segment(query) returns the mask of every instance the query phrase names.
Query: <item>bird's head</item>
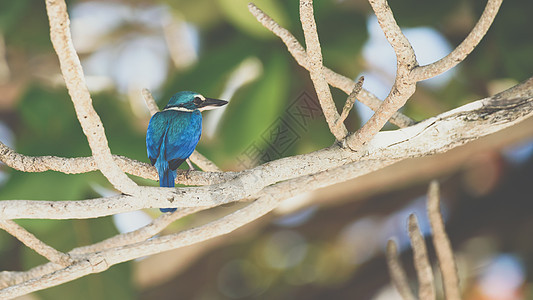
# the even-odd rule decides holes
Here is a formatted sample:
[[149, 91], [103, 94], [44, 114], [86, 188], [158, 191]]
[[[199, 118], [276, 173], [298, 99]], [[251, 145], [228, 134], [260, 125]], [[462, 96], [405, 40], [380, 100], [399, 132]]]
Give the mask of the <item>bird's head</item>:
[[168, 103], [163, 110], [175, 110], [179, 111], [192, 112], [196, 110], [200, 111], [213, 109], [227, 104], [227, 101], [209, 98], [207, 98], [198, 93], [190, 91], [184, 91], [176, 93], [172, 96]]

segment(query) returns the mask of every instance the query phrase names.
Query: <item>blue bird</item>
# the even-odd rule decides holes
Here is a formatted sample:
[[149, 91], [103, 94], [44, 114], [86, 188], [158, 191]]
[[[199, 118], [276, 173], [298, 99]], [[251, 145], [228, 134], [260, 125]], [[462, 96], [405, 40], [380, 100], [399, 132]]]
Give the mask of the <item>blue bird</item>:
[[[187, 91], [182, 91], [173, 95], [163, 110], [153, 115], [149, 122], [146, 137], [147, 153], [152, 165], [155, 165], [159, 176], [160, 187], [174, 187], [178, 167], [192, 154], [200, 139], [202, 128], [202, 118], [201, 111], [206, 110], [213, 109], [227, 104], [227, 101], [215, 99], [207, 98], [195, 92]], [[160, 208], [161, 212], [173, 212], [177, 208]]]

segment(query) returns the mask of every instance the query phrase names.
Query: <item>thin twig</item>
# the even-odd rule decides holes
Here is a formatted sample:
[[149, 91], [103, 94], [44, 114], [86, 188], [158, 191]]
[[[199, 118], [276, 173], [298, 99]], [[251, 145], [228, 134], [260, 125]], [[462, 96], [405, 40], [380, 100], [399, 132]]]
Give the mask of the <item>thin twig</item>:
[[412, 292], [408, 282], [407, 276], [399, 260], [398, 256], [397, 245], [393, 240], [389, 240], [387, 244], [386, 253], [387, 262], [391, 279], [393, 284], [396, 288], [401, 296], [405, 300], [412, 300], [416, 299]]
[[[308, 70], [310, 70], [310, 66], [308, 60], [308, 56], [305, 50], [295, 37], [287, 30], [279, 25], [277, 22], [252, 3], [248, 5], [249, 10], [263, 26], [281, 39], [298, 64]], [[323, 66], [324, 75], [329, 84], [344, 91], [348, 96], [353, 91], [355, 84], [353, 80], [337, 73], [328, 68]], [[382, 102], [376, 96], [364, 89], [362, 89], [358, 97], [359, 101], [375, 111], [378, 109]], [[401, 128], [409, 126], [415, 123], [411, 118], [399, 113], [395, 113], [391, 119], [390, 122]]]
[[428, 256], [424, 238], [421, 233], [415, 215], [413, 214], [409, 215], [408, 227], [409, 234], [411, 241], [415, 266], [419, 283], [419, 299], [430, 300], [436, 298], [434, 282], [434, 278], [430, 262]]
[[[193, 162], [201, 169], [206, 172], [222, 172], [220, 168], [219, 168], [211, 161], [201, 154], [195, 149], [189, 158]], [[145, 87], [142, 92], [144, 98], [151, 115], [153, 115], [160, 111], [150, 91]]]
[[85, 81], [83, 72], [79, 58], [73, 46], [69, 27], [70, 23], [65, 2], [64, 0], [45, 0], [50, 26], [50, 37], [54, 48], [58, 56], [62, 73], [69, 93], [74, 105], [75, 111], [84, 133], [86, 136], [93, 155], [97, 165], [103, 174], [115, 188], [125, 193], [134, 194], [138, 189], [137, 184], [126, 175], [118, 166], [114, 161], [109, 148], [103, 125], [98, 115], [92, 105], [92, 100]]
[[32, 234], [16, 223], [10, 220], [0, 220], [0, 228], [4, 229], [7, 232], [15, 237], [28, 247], [32, 249], [50, 261], [64, 267], [71, 265], [73, 262], [72, 258], [68, 255], [61, 252], [49, 246], [37, 238]]
[[428, 192], [428, 214], [433, 234], [433, 242], [439, 263], [443, 281], [443, 285], [446, 297], [449, 300], [459, 300], [461, 298], [457, 268], [451, 245], [451, 244], [445, 231], [445, 227], [440, 210], [440, 200], [439, 185], [437, 181], [431, 181]]
[[487, 4], [480, 18], [475, 26], [472, 30], [459, 46], [458, 46], [449, 54], [445, 57], [433, 63], [423, 66], [419, 66], [412, 70], [411, 76], [412, 76], [414, 80], [419, 81], [425, 80], [436, 76], [454, 67], [466, 58], [476, 47], [485, 35], [495, 18], [502, 3], [502, 0], [488, 0]]
[[317, 31], [316, 24], [314, 17], [313, 4], [312, 0], [300, 0], [300, 18], [305, 38], [305, 42], [307, 50], [307, 57], [310, 76], [313, 83], [325, 118], [331, 132], [339, 142], [349, 133], [342, 122], [339, 126], [335, 126], [336, 122], [340, 117], [332, 97], [330, 89], [323, 72], [323, 61], [320, 44]]
[[354, 133], [347, 137], [347, 145], [353, 150], [357, 150], [373, 138], [393, 115], [401, 108], [415, 91], [416, 87], [416, 81], [412, 80], [409, 75], [412, 69], [418, 65], [414, 51], [410, 43], [400, 29], [386, 0], [369, 0], [370, 3], [377, 17], [378, 22], [384, 33], [389, 43], [393, 48], [397, 59], [397, 69], [395, 82], [389, 94], [375, 113], [364, 126]]
[[352, 91], [347, 98], [340, 117], [337, 121], [335, 125], [335, 127], [337, 127], [344, 122], [353, 106], [356, 100], [357, 95], [359, 94], [362, 88], [364, 80], [364, 76], [361, 76], [356, 83], [353, 90]]

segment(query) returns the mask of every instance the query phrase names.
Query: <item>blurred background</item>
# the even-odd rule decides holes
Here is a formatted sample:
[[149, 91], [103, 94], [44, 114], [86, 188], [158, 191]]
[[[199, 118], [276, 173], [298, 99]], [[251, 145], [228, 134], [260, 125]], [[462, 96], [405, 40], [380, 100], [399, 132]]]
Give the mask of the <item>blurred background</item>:
[[[399, 299], [390, 282], [383, 254], [387, 238], [397, 239], [405, 266], [416, 289], [406, 226], [408, 213], [416, 212], [425, 235], [430, 233], [425, 210], [425, 194], [429, 180], [438, 178], [442, 184], [442, 208], [458, 263], [465, 299], [533, 299], [533, 156], [533, 119], [512, 128], [441, 155], [404, 161], [379, 172], [285, 201], [276, 211], [222, 238], [111, 267], [108, 271], [22, 297], [26, 299], [319, 299]], [[277, 158], [313, 151], [331, 145], [334, 141], [321, 114], [308, 73], [297, 65], [278, 38], [259, 25], [247, 10], [248, 0], [164, 0], [156, 1], [67, 1], [74, 43], [80, 57], [95, 107], [103, 122], [112, 152], [146, 162], [145, 133], [150, 116], [139, 91], [149, 87], [162, 108], [174, 92], [191, 89], [209, 97], [231, 100], [226, 108], [204, 114], [204, 130], [198, 150], [225, 170], [240, 170]], [[58, 61], [50, 42], [44, 1], [0, 1], [0, 140], [24, 155], [89, 156], [90, 151], [75, 114], [59, 70]], [[505, 1], [491, 29], [474, 52], [458, 67], [434, 79], [422, 82], [402, 112], [418, 121], [509, 88], [531, 76], [533, 45], [533, 1]], [[383, 99], [394, 82], [395, 57], [364, 0], [325, 0], [314, 3], [325, 65], [352, 79], [365, 74], [365, 87]], [[483, 11], [485, 0], [423, 1], [409, 0], [389, 3], [399, 23], [413, 44], [421, 65], [443, 57], [467, 35]], [[25, 173], [1, 166], [0, 171], [0, 199], [71, 200], [108, 196], [116, 193], [99, 172], [71, 176], [55, 172]], [[160, 214], [154, 209], [90, 220], [20, 220], [16, 221], [54, 248], [64, 251], [138, 228]], [[0, 270], [26, 270], [46, 261], [4, 232], [0, 233]], [[259, 0], [255, 3], [303, 42], [297, 1]], [[236, 208], [230, 205], [181, 219], [163, 232], [168, 233], [205, 223]], [[349, 130], [356, 130], [372, 113], [358, 104], [346, 122]], [[337, 106], [341, 108], [347, 96], [340, 91], [332, 89]], [[134, 177], [139, 184], [157, 186], [157, 182]]]

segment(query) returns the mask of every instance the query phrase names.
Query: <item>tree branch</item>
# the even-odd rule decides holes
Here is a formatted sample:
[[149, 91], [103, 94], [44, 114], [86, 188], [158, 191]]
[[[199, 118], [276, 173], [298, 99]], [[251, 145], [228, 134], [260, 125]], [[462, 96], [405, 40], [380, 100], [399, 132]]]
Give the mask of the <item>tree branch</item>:
[[4, 229], [7, 232], [15, 237], [28, 247], [32, 249], [50, 261], [54, 263], [64, 267], [70, 265], [73, 261], [70, 256], [63, 253], [49, 246], [37, 238], [32, 234], [16, 223], [10, 220], [0, 220], [0, 228]]
[[480, 18], [475, 26], [462, 43], [458, 46], [449, 54], [445, 57], [433, 63], [423, 66], [419, 66], [413, 69], [411, 76], [417, 81], [425, 80], [436, 76], [447, 71], [455, 66], [465, 59], [475, 48], [486, 34], [497, 14], [503, 0], [488, 0], [487, 4]]
[[357, 95], [361, 92], [362, 87], [364, 80], [364, 76], [361, 76], [356, 83], [353, 90], [352, 91], [349, 95], [346, 101], [341, 114], [335, 125], [335, 127], [339, 126], [344, 122], [353, 106], [356, 100]]
[[[397, 76], [393, 89], [368, 123], [357, 133], [348, 137], [348, 144], [353, 151], [337, 146], [302, 155], [279, 159], [245, 171], [228, 175], [231, 179], [200, 187], [175, 188], [138, 187], [122, 171], [109, 149], [102, 124], [92, 105], [92, 101], [85, 85], [79, 60], [72, 46], [65, 3], [61, 0], [46, 0], [50, 22], [52, 42], [60, 60], [62, 71], [77, 114], [94, 156], [93, 162], [84, 157], [79, 161], [83, 168], [94, 168], [95, 164], [115, 187], [130, 194], [82, 201], [41, 201], [9, 200], [0, 202], [0, 219], [27, 218], [90, 218], [150, 207], [179, 207], [185, 209], [160, 217], [149, 225], [134, 232], [114, 237], [93, 245], [73, 249], [70, 253], [76, 259], [73, 264], [65, 268], [53, 263], [48, 263], [25, 272], [0, 272], [0, 285], [5, 286], [7, 281], [10, 286], [0, 290], [0, 298], [14, 297], [69, 281], [91, 273], [101, 272], [118, 263], [193, 244], [228, 233], [268, 213], [283, 200], [293, 196], [361, 176], [410, 157], [424, 156], [446, 151], [480, 137], [513, 125], [533, 115], [533, 78], [493, 97], [474, 102], [407, 128], [377, 133], [387, 120], [403, 105], [414, 91], [416, 79], [412, 73], [417, 64], [412, 48], [401, 32], [385, 0], [371, 0], [371, 4], [390, 44], [396, 52], [398, 64]], [[340, 119], [325, 80], [349, 93], [354, 90], [355, 82], [324, 67], [314, 20], [311, 0], [301, 0], [301, 17], [308, 51], [307, 53], [292, 35], [250, 3], [249, 9], [259, 21], [282, 39], [299, 64], [309, 69], [330, 128]], [[177, 218], [206, 208], [236, 201], [254, 200], [247, 206], [205, 225], [173, 234], [148, 239]], [[51, 164], [44, 167], [28, 167], [27, 161], [17, 162], [20, 155], [1, 147], [0, 156], [20, 167], [38, 170], [50, 167], [63, 170], [74, 169], [53, 157], [35, 158]], [[424, 276], [420, 282], [427, 288], [427, 255], [425, 260], [415, 259], [416, 263], [423, 262]], [[410, 230], [417, 240], [425, 247], [423, 239], [417, 230]], [[363, 90], [359, 96], [362, 100], [373, 97]], [[157, 107], [153, 99], [146, 99], [153, 104], [149, 109], [154, 112]], [[431, 295], [431, 290], [424, 288], [421, 293]], [[124, 165], [133, 166], [135, 161], [126, 161]], [[374, 106], [381, 102], [371, 100]], [[415, 252], [422, 248], [415, 245]]]
[[480, 20], [468, 37], [449, 55], [436, 63], [420, 68], [411, 45], [400, 29], [386, 0], [369, 0], [381, 27], [389, 43], [393, 48], [397, 57], [397, 70], [395, 82], [390, 93], [376, 112], [362, 128], [347, 138], [347, 144], [351, 149], [356, 150], [373, 138], [378, 131], [382, 128], [390, 117], [401, 108], [412, 95], [416, 88], [416, 82], [421, 80], [430, 78], [439, 74], [454, 66], [462, 60], [475, 48], [490, 26], [501, 4], [501, 0], [490, 0]]
[[443, 285], [445, 293], [446, 299], [451, 300], [459, 300], [461, 298], [457, 268], [451, 246], [451, 244], [445, 231], [445, 227], [440, 210], [440, 204], [439, 185], [437, 181], [432, 181], [429, 187], [428, 194], [428, 214], [432, 230], [433, 242], [438, 259], [443, 280]]
[[[98, 170], [93, 157], [88, 157], [68, 158], [52, 156], [27, 156], [16, 152], [1, 142], [0, 143], [0, 160], [8, 166], [14, 169], [25, 172], [44, 172], [50, 170], [61, 172], [67, 174], [76, 174], [85, 173]], [[176, 179], [176, 183], [187, 185], [206, 185], [224, 182], [235, 178], [239, 172], [207, 172], [178, 170]], [[114, 162], [126, 173], [147, 179], [158, 180], [157, 172], [154, 167], [149, 164], [118, 155], [113, 155]]]
[[419, 298], [426, 300], [436, 299], [433, 273], [428, 256], [424, 238], [420, 231], [416, 216], [412, 213], [409, 217], [408, 226], [408, 230], [411, 241], [415, 267], [419, 283]]
[[70, 22], [67, 11], [66, 5], [64, 0], [45, 0], [50, 26], [50, 35], [53, 46], [58, 56], [62, 73], [69, 93], [73, 102], [77, 117], [86, 136], [97, 166], [104, 176], [112, 183], [114, 187], [123, 192], [133, 194], [137, 192], [138, 187], [134, 181], [129, 178], [118, 166], [113, 159], [108, 144], [103, 125], [98, 115], [92, 105], [92, 100], [86, 85], [81, 65], [72, 42], [69, 26]]
[[222, 172], [222, 170], [214, 163], [196, 150], [194, 150], [194, 151], [189, 158], [189, 159], [201, 169], [205, 172]]
[[[260, 9], [251, 2], [248, 6], [249, 10], [263, 26], [269, 30], [281, 39], [298, 64], [308, 70], [311, 69], [308, 59], [308, 55], [305, 50], [295, 37], [287, 30], [281, 26]], [[329, 84], [344, 91], [348, 96], [353, 91], [355, 84], [353, 80], [337, 73], [326, 67], [322, 66], [325, 77]], [[373, 110], [376, 111], [382, 103], [376, 96], [364, 89], [363, 88], [358, 96], [358, 98], [361, 102]], [[413, 125], [415, 121], [404, 115], [396, 112], [391, 119], [390, 122], [401, 128]]]
[[387, 244], [386, 253], [387, 262], [391, 279], [393, 284], [396, 288], [401, 296], [405, 300], [414, 300], [416, 299], [411, 290], [408, 281], [407, 276], [398, 258], [397, 244], [393, 240], [389, 240]]
[[[95, 272], [100, 272], [114, 264], [155, 253], [185, 246], [227, 233], [271, 211], [281, 200], [309, 191], [309, 187], [318, 188], [367, 174], [383, 167], [384, 163], [388, 165], [408, 157], [413, 157], [442, 152], [521, 121], [533, 114], [533, 78], [511, 89], [492, 97], [469, 104], [408, 128], [397, 130], [395, 136], [402, 136], [398, 140], [386, 136], [388, 132], [381, 132], [364, 150], [357, 152], [348, 151], [338, 147], [319, 151], [313, 154], [327, 163], [329, 155], [336, 157], [340, 155], [343, 162], [359, 153], [358, 161], [335, 168], [328, 168], [321, 172], [299, 177], [266, 187], [259, 195], [258, 199], [247, 206], [227, 216], [200, 227], [171, 235], [159, 237], [150, 240], [92, 254], [67, 269], [57, 270], [48, 264], [30, 270], [31, 274], [42, 276], [36, 279], [25, 273], [1, 273], [0, 278], [33, 278], [0, 291], [0, 297], [13, 297], [68, 281]], [[263, 166], [275, 167], [290, 164], [297, 167], [296, 161], [301, 163], [310, 158], [308, 154], [284, 159], [268, 163], [255, 169], [255, 174], [260, 179], [276, 172], [277, 168], [270, 169]], [[455, 132], [463, 132], [465, 134], [458, 140]], [[46, 275], [47, 271], [56, 272]], [[450, 128], [458, 129], [452, 132]], [[311, 159], [316, 162], [316, 156]], [[442, 143], [437, 143], [442, 138]], [[0, 211], [5, 210], [5, 205]]]
[[146, 104], [151, 116], [158, 112], [159, 112], [159, 108], [149, 89], [145, 88], [143, 88], [142, 91], [141, 91]]
[[154, 236], [159, 233], [169, 225], [175, 221], [184, 217], [195, 213], [202, 210], [202, 208], [187, 208], [178, 210], [170, 214], [163, 214], [149, 224], [133, 231], [117, 235], [100, 242], [90, 245], [74, 249], [69, 253], [78, 255], [101, 251], [144, 241]]
[[[201, 208], [192, 208], [190, 209], [182, 209], [170, 214], [163, 214], [149, 224], [143, 227], [131, 232], [120, 234], [100, 242], [87, 246], [78, 247], [69, 252], [68, 255], [79, 259], [85, 259], [85, 256], [97, 252], [146, 240], [162, 231], [168, 225], [178, 219], [199, 211]], [[53, 272], [62, 269], [60, 265], [52, 263], [47, 263], [24, 272], [14, 272], [6, 271], [0, 272], [0, 288], [3, 288], [21, 283]]]
[[329, 86], [324, 76], [323, 69], [323, 59], [315, 21], [314, 17], [313, 4], [312, 0], [300, 0], [300, 19], [304, 33], [307, 52], [310, 77], [313, 82], [319, 101], [327, 123], [331, 132], [339, 142], [349, 133], [343, 123], [338, 124], [336, 123], [340, 118], [337, 109], [333, 100]]
[[[338, 171], [342, 167], [354, 167], [350, 171], [355, 173], [321, 179], [330, 184], [346, 181], [362, 174], [353, 169], [359, 168], [353, 162], [374, 164], [373, 170], [379, 169], [398, 161], [413, 157], [419, 157], [444, 152], [478, 138], [511, 126], [533, 115], [533, 77], [525, 82], [492, 97], [476, 101], [429, 119], [407, 128], [390, 131], [381, 132], [360, 151], [351, 151], [335, 146], [314, 152], [276, 160], [243, 172], [230, 181], [209, 186], [176, 188], [170, 191], [163, 188], [147, 187], [143, 189], [149, 196], [133, 196], [123, 195], [112, 197], [78, 201], [42, 201], [8, 200], [0, 202], [0, 219], [31, 218], [90, 218], [150, 207], [208, 207], [256, 197], [267, 186], [299, 177], [314, 176], [318, 173], [334, 169]], [[318, 186], [322, 183], [318, 181], [308, 186]], [[457, 132], [462, 132], [459, 138]]]
[[396, 112], [401, 108], [415, 91], [416, 87], [416, 81], [412, 80], [409, 75], [412, 69], [418, 65], [414, 51], [410, 43], [400, 29], [386, 0], [368, 0], [377, 16], [378, 22], [384, 33], [389, 43], [393, 48], [396, 54], [397, 62], [396, 80], [389, 94], [375, 113], [364, 126], [354, 133], [347, 137], [346, 143], [352, 150], [356, 150], [369, 141], [375, 136], [392, 116]]

